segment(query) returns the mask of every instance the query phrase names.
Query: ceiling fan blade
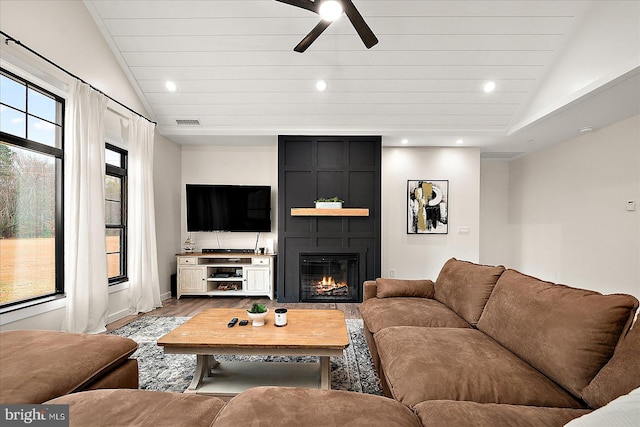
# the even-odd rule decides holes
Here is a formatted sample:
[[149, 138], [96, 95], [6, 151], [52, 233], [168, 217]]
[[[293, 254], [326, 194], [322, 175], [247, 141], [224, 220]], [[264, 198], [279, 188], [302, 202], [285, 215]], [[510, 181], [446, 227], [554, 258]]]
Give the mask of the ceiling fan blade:
[[342, 0], [342, 2], [345, 13], [349, 19], [367, 48], [371, 48], [378, 43], [378, 39], [368, 25], [351, 0]]
[[318, 6], [315, 1], [307, 0], [276, 0], [276, 1], [291, 5], [308, 10], [313, 11], [311, 12], [319, 13]]
[[301, 53], [303, 53], [322, 33], [329, 26], [331, 22], [325, 21], [323, 20], [318, 23], [304, 39], [294, 48], [294, 51]]

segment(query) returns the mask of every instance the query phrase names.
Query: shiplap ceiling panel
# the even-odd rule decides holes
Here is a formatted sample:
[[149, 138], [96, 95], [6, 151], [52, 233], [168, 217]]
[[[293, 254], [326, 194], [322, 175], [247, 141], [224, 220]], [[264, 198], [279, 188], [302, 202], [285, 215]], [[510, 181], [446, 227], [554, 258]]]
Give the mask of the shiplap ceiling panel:
[[[263, 35], [304, 35], [320, 20], [312, 15], [308, 18], [299, 19], [295, 18], [202, 18], [182, 19], [178, 18], [142, 20], [120, 19], [109, 20], [107, 24], [110, 31], [114, 36], [174, 36], [178, 35], [203, 36]], [[398, 17], [391, 21], [380, 18], [368, 18], [367, 22], [380, 37], [388, 34], [409, 35], [419, 40], [422, 35], [447, 34], [470, 35], [485, 35], [490, 34], [495, 36], [516, 34], [551, 35], [565, 34], [573, 19], [561, 17], [426, 17]], [[328, 34], [345, 35], [357, 35], [347, 19], [333, 22], [326, 31]]]
[[[433, 0], [361, 0], [355, 2], [360, 12], [368, 17], [390, 17], [413, 16], [439, 17], [480, 16], [506, 16], [573, 17], [581, 2], [573, 0], [531, 0], [527, 1], [507, 0], [482, 1], [456, 0], [437, 1]], [[155, 19], [171, 17], [188, 19], [193, 17], [226, 18], [248, 17], [246, 18], [307, 16], [311, 13], [282, 3], [273, 5], [271, 0], [230, 0], [170, 1], [164, 0], [161, 8], [157, 0], [140, 1], [136, 0], [126, 0], [112, 1], [100, 0], [94, 4], [102, 19]], [[389, 7], [390, 2], [393, 7]]]
[[[259, 106], [270, 105], [274, 106], [290, 104], [295, 106], [306, 104], [333, 105], [349, 105], [352, 110], [350, 114], [359, 114], [353, 107], [366, 102], [369, 106], [380, 105], [396, 105], [403, 104], [412, 105], [413, 110], [425, 105], [431, 108], [442, 107], [443, 111], [455, 109], [462, 111], [467, 107], [477, 106], [478, 109], [500, 108], [506, 106], [511, 109], [519, 107], [519, 103], [507, 99], [501, 103], [482, 95], [476, 94], [463, 94], [434, 93], [427, 96], [422, 93], [395, 93], [391, 94], [374, 92], [343, 93], [337, 94], [329, 99], [323, 93], [309, 92], [304, 94], [290, 93], [259, 93], [252, 95], [252, 103], [246, 103], [246, 95], [233, 93], [220, 93], [213, 99], [207, 94], [169, 94], [157, 92], [149, 94], [149, 100], [159, 107], [165, 106], [172, 108], [179, 106], [186, 106], [185, 111], [206, 111], [206, 107], [212, 105], [261, 105]], [[195, 100], [195, 106], [191, 103]]]
[[[346, 16], [331, 24], [303, 55], [292, 50], [320, 20], [315, 13], [272, 0], [137, 1], [85, 0], [85, 4], [164, 135], [184, 144], [227, 140], [224, 135], [332, 134], [355, 133], [383, 135], [385, 143], [397, 143], [407, 135], [424, 134], [427, 145], [455, 145], [454, 134], [484, 146], [503, 142], [517, 113], [523, 110], [563, 51], [591, 1], [532, 0], [528, 1], [380, 0], [353, 0], [357, 7], [380, 41], [371, 50], [366, 49]], [[314, 88], [318, 78], [328, 81], [328, 90], [319, 94]], [[199, 119], [200, 126], [176, 126], [176, 120]], [[489, 94], [482, 92], [485, 81], [496, 81], [497, 89]], [[164, 89], [167, 79], [176, 83], [177, 91], [173, 94]]]
[[[233, 36], [234, 44], [223, 44], [230, 36], [202, 36], [194, 37], [181, 35], [181, 36], [113, 36], [121, 52], [208, 52], [215, 46], [215, 52], [230, 52], [242, 54], [235, 46], [240, 45], [257, 50], [253, 54], [277, 52], [276, 46], [282, 46], [280, 52], [291, 53], [291, 46], [287, 45], [291, 40], [292, 36], [276, 35], [263, 35], [258, 39], [254, 36]], [[513, 34], [496, 37], [492, 35], [475, 35], [471, 38], [467, 35], [450, 34], [448, 35], [420, 35], [419, 45], [411, 50], [416, 52], [430, 51], [454, 52], [458, 51], [479, 52], [485, 51], [494, 52], [506, 51], [511, 52], [530, 51], [553, 52], [563, 35], [539, 35]], [[311, 52], [324, 52], [339, 53], [343, 52], [356, 53], [362, 52], [360, 39], [340, 40], [339, 50], [334, 47], [340, 36], [324, 33], [322, 38], [314, 42], [314, 48]], [[384, 37], [384, 44], [376, 46], [374, 52], [405, 52], [408, 44], [418, 36], [391, 34]]]
[[550, 52], [530, 51], [526, 52], [486, 51], [460, 52], [427, 51], [415, 52], [410, 57], [404, 52], [385, 51], [368, 54], [369, 52], [325, 52], [314, 55], [294, 57], [287, 52], [258, 52], [250, 56], [236, 52], [123, 52], [123, 56], [130, 66], [135, 67], [145, 66], [156, 67], [167, 67], [179, 63], [181, 67], [267, 66], [276, 61], [281, 66], [317, 66], [319, 62], [325, 65], [343, 66], [358, 65], [364, 63], [370, 66], [385, 66], [389, 64], [396, 66], [470, 66], [478, 65], [487, 66], [544, 66], [552, 54]]
[[[522, 80], [502, 80], [499, 96], [489, 97], [480, 92], [484, 82], [480, 80], [422, 80], [409, 79], [399, 80], [343, 80], [335, 79], [331, 81], [332, 88], [337, 94], [365, 92], [370, 93], [386, 93], [390, 96], [394, 94], [403, 96], [428, 93], [437, 96], [442, 93], [451, 95], [450, 102], [456, 102], [456, 96], [464, 96], [463, 102], [467, 101], [470, 94], [476, 99], [486, 103], [501, 102], [520, 103], [531, 89], [532, 81]], [[313, 85], [314, 81], [310, 79], [290, 80], [270, 80], [266, 86], [264, 80], [245, 80], [238, 81], [218, 80], [192, 80], [186, 81], [181, 85], [179, 94], [194, 93], [226, 93], [230, 92], [240, 94], [246, 92], [257, 94], [263, 93], [276, 94], [286, 94], [317, 93]], [[138, 79], [140, 86], [145, 93], [160, 93], [167, 94], [164, 80], [152, 80]]]

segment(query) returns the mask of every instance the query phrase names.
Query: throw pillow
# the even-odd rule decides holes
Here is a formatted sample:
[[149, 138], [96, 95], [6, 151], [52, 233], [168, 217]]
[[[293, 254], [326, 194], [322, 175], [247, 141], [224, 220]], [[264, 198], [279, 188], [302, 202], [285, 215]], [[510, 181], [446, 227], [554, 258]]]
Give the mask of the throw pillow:
[[473, 326], [477, 323], [497, 281], [505, 270], [504, 266], [493, 266], [483, 265], [451, 258], [443, 266], [435, 283], [435, 299], [447, 306]]
[[418, 280], [396, 279], [378, 278], [376, 281], [378, 298], [399, 297], [409, 297], [430, 298], [434, 298], [434, 283], [430, 280]]

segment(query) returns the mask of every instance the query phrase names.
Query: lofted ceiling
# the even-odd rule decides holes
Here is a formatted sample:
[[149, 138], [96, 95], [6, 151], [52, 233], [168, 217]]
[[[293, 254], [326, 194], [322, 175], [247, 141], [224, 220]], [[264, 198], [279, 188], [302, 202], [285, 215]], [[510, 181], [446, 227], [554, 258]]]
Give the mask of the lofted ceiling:
[[[163, 135], [181, 144], [249, 143], [274, 140], [273, 136], [286, 134], [335, 135], [343, 134], [382, 135], [385, 146], [399, 145], [406, 138], [410, 145], [453, 146], [461, 138], [466, 146], [478, 146], [495, 157], [510, 157], [574, 137], [581, 126], [601, 127], [639, 112], [640, 76], [637, 60], [595, 69], [601, 74], [551, 101], [544, 94], [555, 83], [569, 85], [563, 60], [571, 56], [578, 37], [587, 40], [585, 30], [599, 14], [590, 10], [594, 1], [553, 1], [353, 0], [356, 6], [381, 42], [368, 51], [345, 16], [332, 23], [304, 54], [293, 52], [293, 48], [320, 20], [313, 12], [272, 0], [146, 1], [85, 0], [84, 2]], [[319, 93], [314, 85], [319, 78], [328, 81], [328, 90]], [[486, 81], [496, 81], [496, 91], [485, 94], [482, 89]], [[164, 88], [167, 79], [178, 85], [175, 93]], [[181, 121], [197, 120], [199, 125], [177, 125]]]

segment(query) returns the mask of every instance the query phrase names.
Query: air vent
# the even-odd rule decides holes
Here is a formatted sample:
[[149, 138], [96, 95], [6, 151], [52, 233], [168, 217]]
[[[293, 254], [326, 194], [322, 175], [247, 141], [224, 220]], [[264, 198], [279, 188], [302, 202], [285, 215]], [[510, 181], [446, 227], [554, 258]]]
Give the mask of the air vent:
[[480, 156], [483, 159], [512, 159], [521, 155], [526, 154], [523, 152], [482, 152]]
[[176, 122], [178, 126], [200, 126], [200, 121], [197, 119], [177, 119]]

